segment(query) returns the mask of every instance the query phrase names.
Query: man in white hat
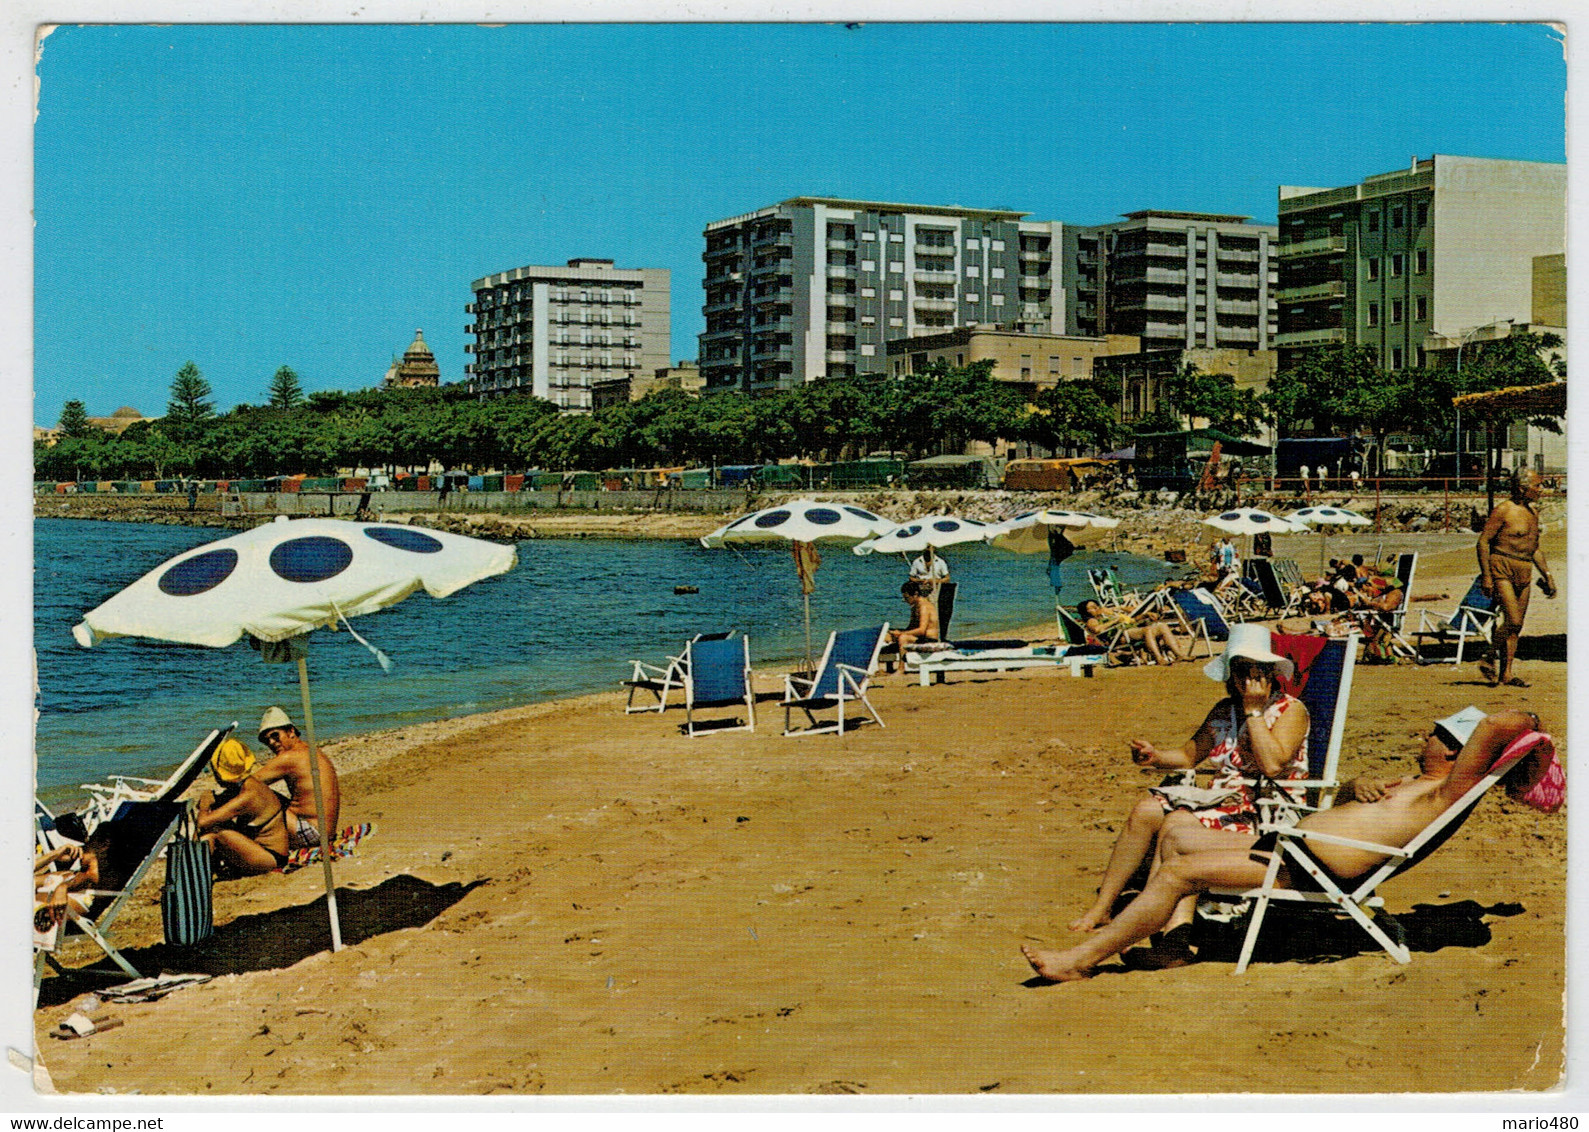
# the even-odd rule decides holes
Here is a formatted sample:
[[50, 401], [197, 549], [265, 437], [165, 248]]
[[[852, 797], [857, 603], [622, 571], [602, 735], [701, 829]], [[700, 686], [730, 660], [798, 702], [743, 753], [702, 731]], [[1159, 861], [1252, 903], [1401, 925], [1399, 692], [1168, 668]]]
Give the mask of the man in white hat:
[[[1421, 756], [1422, 774], [1384, 787], [1378, 802], [1344, 801], [1329, 809], [1307, 814], [1296, 825], [1349, 841], [1403, 847], [1478, 782], [1515, 739], [1540, 727], [1536, 716], [1512, 709], [1486, 717], [1471, 707], [1439, 721], [1427, 736]], [[1023, 945], [1022, 953], [1040, 977], [1050, 981], [1071, 981], [1089, 977], [1099, 963], [1162, 929], [1184, 898], [1215, 888], [1254, 888], [1263, 882], [1273, 848], [1262, 839], [1244, 844], [1234, 841], [1229, 848], [1201, 849], [1185, 854], [1167, 853], [1144, 890], [1121, 914], [1077, 946], [1060, 951], [1044, 951]], [[1308, 845], [1317, 860], [1343, 881], [1363, 876], [1385, 861], [1385, 855], [1351, 845], [1312, 840]], [[1517, 785], [1522, 790], [1544, 774], [1546, 761], [1532, 756], [1515, 771], [1531, 780]], [[1282, 865], [1278, 879], [1283, 887], [1293, 884], [1288, 865]], [[1460, 750], [1451, 744], [1461, 738]]]
[[286, 712], [277, 705], [265, 710], [260, 723], [258, 737], [273, 755], [254, 770], [252, 776], [267, 784], [284, 779], [292, 796], [287, 806], [291, 849], [312, 847], [336, 836], [340, 805], [339, 779], [333, 764], [323, 753], [319, 754], [320, 785], [325, 808], [324, 819], [316, 806], [311, 769], [311, 751]]

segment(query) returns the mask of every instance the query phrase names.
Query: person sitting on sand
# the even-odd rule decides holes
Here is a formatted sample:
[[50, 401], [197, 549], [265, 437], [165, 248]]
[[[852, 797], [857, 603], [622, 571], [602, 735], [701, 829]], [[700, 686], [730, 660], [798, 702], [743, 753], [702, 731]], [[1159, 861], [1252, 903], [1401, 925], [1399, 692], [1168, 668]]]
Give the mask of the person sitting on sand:
[[[1160, 749], [1140, 738], [1130, 743], [1132, 761], [1143, 768], [1188, 770], [1211, 761], [1215, 777], [1210, 787], [1160, 786], [1132, 807], [1108, 861], [1095, 901], [1069, 928], [1087, 932], [1109, 922], [1115, 904], [1133, 876], [1170, 832], [1180, 830], [1182, 849], [1223, 832], [1253, 833], [1258, 826], [1259, 773], [1274, 781], [1306, 778], [1309, 717], [1305, 705], [1279, 688], [1279, 673], [1292, 676], [1293, 662], [1272, 652], [1269, 630], [1259, 625], [1233, 625], [1223, 653], [1202, 670], [1209, 678], [1223, 683], [1227, 693], [1210, 711], [1190, 739], [1177, 748]], [[1189, 908], [1180, 917], [1189, 923]]]
[[316, 807], [311, 768], [311, 751], [286, 712], [278, 706], [272, 706], [263, 713], [259, 729], [259, 739], [272, 752], [272, 756], [253, 771], [253, 777], [267, 785], [284, 779], [290, 793], [288, 808], [290, 848], [297, 849], [321, 845], [323, 831], [332, 836], [336, 834], [340, 808], [339, 778], [332, 762], [321, 752], [318, 757], [321, 792], [324, 800], [326, 821], [322, 821]]
[[1106, 609], [1096, 599], [1089, 599], [1077, 604], [1077, 616], [1087, 633], [1087, 644], [1102, 645], [1105, 637], [1121, 626], [1125, 627], [1125, 638], [1135, 645], [1143, 646], [1157, 665], [1172, 665], [1175, 661], [1188, 659], [1190, 655], [1190, 642], [1183, 648], [1180, 640], [1164, 622], [1140, 624], [1124, 613]]
[[92, 838], [83, 845], [69, 845], [38, 855], [35, 860], [34, 879], [36, 898], [39, 906], [35, 913], [35, 929], [43, 933], [62, 923], [69, 907], [79, 915], [87, 912], [92, 899], [86, 890], [100, 888], [101, 877], [99, 857], [103, 847]]
[[[1300, 818], [1297, 827], [1356, 841], [1403, 847], [1487, 774], [1494, 761], [1519, 737], [1540, 727], [1536, 716], [1512, 709], [1487, 717], [1477, 724], [1459, 751], [1454, 752], [1436, 727], [1426, 741], [1418, 777], [1387, 785], [1376, 802], [1346, 801]], [[1023, 944], [1022, 953], [1041, 979], [1054, 982], [1079, 980], [1091, 976], [1099, 963], [1162, 929], [1184, 901], [1212, 888], [1250, 889], [1263, 883], [1276, 839], [1270, 834], [1243, 845], [1226, 843], [1168, 856], [1137, 898], [1105, 927], [1068, 950], [1041, 950]], [[1382, 863], [1387, 855], [1362, 847], [1312, 839], [1308, 845], [1314, 856], [1342, 882], [1361, 877]], [[1508, 793], [1526, 793], [1545, 773], [1549, 760], [1536, 754], [1508, 773]], [[1293, 884], [1290, 864], [1281, 865], [1277, 880], [1282, 887]]]
[[939, 640], [940, 624], [937, 610], [933, 597], [933, 588], [928, 582], [912, 578], [901, 585], [901, 594], [912, 610], [910, 623], [906, 629], [889, 631], [890, 642], [902, 651], [910, 645], [919, 642]]
[[256, 765], [254, 757], [240, 741], [230, 737], [220, 744], [211, 759], [211, 772], [222, 789], [218, 794], [200, 796], [196, 813], [199, 830], [212, 849], [222, 870], [233, 875], [255, 875], [281, 868], [287, 863], [289, 847], [286, 800], [251, 774]]

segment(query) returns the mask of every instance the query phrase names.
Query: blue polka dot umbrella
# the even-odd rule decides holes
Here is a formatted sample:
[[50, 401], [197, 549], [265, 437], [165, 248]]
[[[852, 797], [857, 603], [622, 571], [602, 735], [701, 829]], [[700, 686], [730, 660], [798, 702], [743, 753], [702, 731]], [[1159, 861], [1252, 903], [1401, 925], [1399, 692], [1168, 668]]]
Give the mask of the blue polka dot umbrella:
[[854, 505], [812, 500], [795, 500], [742, 516], [699, 539], [703, 547], [713, 549], [740, 544], [763, 544], [787, 542], [791, 547], [804, 598], [804, 616], [807, 667], [811, 667], [810, 600], [816, 568], [821, 564], [815, 545], [819, 540], [855, 544], [888, 533], [897, 527], [892, 521]]
[[[345, 619], [383, 609], [422, 589], [438, 598], [512, 568], [518, 559], [514, 548], [457, 535], [396, 525], [317, 519], [290, 521], [283, 515], [273, 522], [187, 551], [164, 563], [87, 613], [72, 634], [84, 648], [110, 638], [132, 636], [221, 648], [247, 635], [266, 644], [266, 657], [297, 661], [308, 744], [317, 757], [305, 648], [295, 638]], [[334, 951], [341, 946], [329, 852], [322, 853]], [[310, 759], [317, 810], [324, 814], [316, 756]], [[326, 830], [327, 846], [337, 831]]]
[[881, 553], [915, 554], [963, 543], [986, 541], [995, 526], [975, 520], [940, 514], [910, 520], [891, 531], [856, 545], [852, 552], [859, 556]]
[[1250, 535], [1262, 533], [1281, 534], [1304, 533], [1309, 529], [1304, 525], [1256, 508], [1238, 508], [1203, 518], [1202, 523], [1226, 533]]
[[1319, 571], [1322, 576], [1324, 570], [1327, 533], [1325, 528], [1345, 526], [1371, 526], [1373, 520], [1347, 508], [1324, 505], [1318, 505], [1298, 509], [1284, 516], [1290, 521], [1318, 529], [1320, 535], [1319, 558]]

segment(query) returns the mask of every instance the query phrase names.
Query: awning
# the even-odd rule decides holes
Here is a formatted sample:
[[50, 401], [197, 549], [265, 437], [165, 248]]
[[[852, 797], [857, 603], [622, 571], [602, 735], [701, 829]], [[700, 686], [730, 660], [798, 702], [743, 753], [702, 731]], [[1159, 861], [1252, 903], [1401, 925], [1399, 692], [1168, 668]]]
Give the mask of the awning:
[[1483, 418], [1509, 418], [1562, 417], [1566, 415], [1567, 384], [1564, 380], [1533, 385], [1510, 387], [1497, 390], [1461, 395], [1453, 399], [1453, 405], [1460, 411], [1473, 413]]

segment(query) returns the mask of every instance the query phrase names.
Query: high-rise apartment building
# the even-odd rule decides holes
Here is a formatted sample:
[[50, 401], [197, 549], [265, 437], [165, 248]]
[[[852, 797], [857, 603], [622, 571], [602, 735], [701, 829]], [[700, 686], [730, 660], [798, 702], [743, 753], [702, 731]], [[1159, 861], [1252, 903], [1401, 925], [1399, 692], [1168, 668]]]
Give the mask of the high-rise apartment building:
[[1081, 332], [1136, 335], [1142, 340], [1142, 350], [1189, 349], [1269, 349], [1277, 329], [1275, 245], [1278, 227], [1250, 223], [1248, 216], [1145, 210], [1125, 214], [1125, 220], [1079, 231], [1075, 253], [1078, 328], [1082, 327], [1083, 300], [1092, 299], [1101, 320]]
[[670, 360], [670, 272], [665, 269], [617, 269], [610, 259], [570, 259], [566, 267], [527, 266], [485, 277], [472, 283], [475, 299], [466, 308], [475, 318], [467, 328], [476, 338], [467, 348], [475, 358], [467, 367], [466, 388], [482, 398], [529, 393], [567, 409], [590, 410], [592, 387], [601, 380], [652, 373]]
[[1331, 189], [1280, 187], [1280, 333], [1276, 342], [1283, 368], [1298, 349], [1332, 343], [1366, 346], [1376, 351], [1381, 366], [1390, 370], [1423, 366], [1431, 349], [1507, 320], [1528, 321], [1533, 301], [1534, 259], [1564, 251], [1566, 167], [1559, 164], [1437, 155], [1425, 160], [1413, 159], [1408, 169], [1366, 177], [1361, 183]]
[[1057, 263], [1063, 277], [1065, 225], [1025, 220], [1015, 211], [910, 205], [799, 196], [755, 211], [705, 226], [705, 332], [701, 335], [699, 363], [709, 393], [736, 389], [763, 395], [822, 377], [886, 372], [888, 340], [973, 324], [1036, 332], [1075, 332], [1075, 319], [1066, 307], [1076, 290], [1054, 285]]

